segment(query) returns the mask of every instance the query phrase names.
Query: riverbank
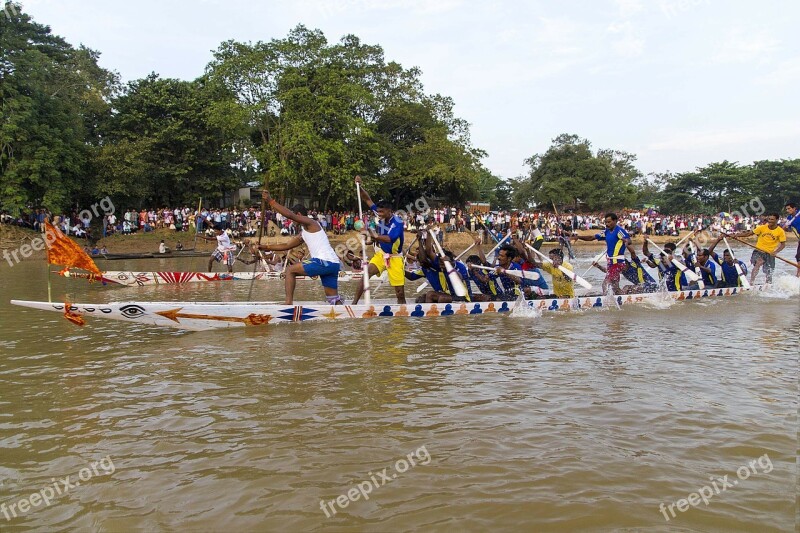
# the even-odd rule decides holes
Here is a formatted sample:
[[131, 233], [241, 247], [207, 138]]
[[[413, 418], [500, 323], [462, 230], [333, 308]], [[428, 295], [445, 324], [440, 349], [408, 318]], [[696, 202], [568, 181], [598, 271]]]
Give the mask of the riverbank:
[[[195, 243], [195, 236], [193, 232], [177, 232], [166, 228], [152, 232], [127, 235], [117, 234], [100, 239], [97, 244], [98, 248], [106, 247], [111, 254], [157, 253], [162, 239], [166, 245], [170, 250], [175, 250], [178, 243], [182, 244], [184, 250], [193, 249], [211, 254], [217, 243], [197, 238]], [[27, 257], [19, 251], [23, 245], [31, 246], [35, 239], [42, 238], [39, 234], [31, 230], [9, 225], [0, 225], [0, 252], [5, 257], [16, 250], [19, 260], [44, 260], [44, 252], [28, 249], [29, 253]], [[475, 234], [466, 233], [446, 233], [444, 245], [458, 252], [473, 244]], [[335, 247], [339, 244], [358, 242], [358, 232], [352, 231], [342, 235], [329, 235], [330, 242]], [[651, 240], [660, 246], [668, 242], [673, 242], [688, 234], [685, 230], [679, 237], [661, 236], [650, 236]], [[572, 245], [579, 248], [600, 248], [604, 245], [598, 241], [589, 242], [579, 241]], [[262, 237], [262, 243], [278, 243], [287, 242], [289, 237]], [[643, 236], [633, 237], [634, 246], [639, 250], [644, 241]], [[406, 245], [410, 244], [415, 237], [414, 233], [406, 232], [405, 238]], [[793, 234], [787, 234], [787, 248], [797, 241]], [[594, 235], [598, 230], [580, 230], [578, 235]], [[88, 244], [87, 240], [71, 237], [75, 242], [82, 246]], [[755, 238], [751, 237], [748, 241], [755, 244]]]

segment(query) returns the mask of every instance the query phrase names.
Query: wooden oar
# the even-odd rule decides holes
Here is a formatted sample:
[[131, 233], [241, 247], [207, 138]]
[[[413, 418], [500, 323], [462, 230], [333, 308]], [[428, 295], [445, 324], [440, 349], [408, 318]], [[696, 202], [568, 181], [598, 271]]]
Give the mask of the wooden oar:
[[193, 250], [196, 250], [197, 239], [199, 232], [200, 223], [199, 223], [201, 215], [202, 197], [200, 197], [197, 214], [195, 218], [195, 234], [194, 239]]
[[432, 241], [445, 268], [446, 273], [457, 296], [464, 297], [468, 294], [467, 290], [460, 276], [451, 263], [440, 245], [436, 236], [431, 235]]
[[563, 238], [563, 225], [561, 221], [560, 222], [560, 217], [554, 201], [552, 203], [561, 235], [558, 238], [560, 244], [566, 245], [566, 246], [570, 260], [575, 260], [576, 258], [574, 254], [570, 243], [568, 238]]
[[[699, 279], [697, 281], [699, 290], [705, 290], [705, 284], [702, 278], [702, 274], [701, 270], [699, 266], [695, 266], [694, 270]], [[691, 240], [689, 240], [687, 246], [689, 250], [690, 255], [697, 255]]]
[[[369, 274], [369, 265], [367, 261], [366, 242], [364, 234], [360, 234], [360, 238], [362, 246], [362, 264], [366, 263], [362, 277], [363, 287], [366, 305], [371, 305]], [[356, 184], [359, 212], [359, 218], [366, 229], [369, 226], [364, 222], [361, 197], [360, 192], [360, 182], [356, 180]]]
[[[748, 246], [764, 253], [770, 253], [758, 248], [758, 247], [740, 239], [732, 234], [728, 234], [724, 233], [722, 234], [730, 237], [739, 242]], [[800, 264], [794, 262], [786, 259], [775, 254], [774, 257], [782, 261], [795, 267], [796, 268], [800, 268]]]
[[[673, 254], [671, 262], [692, 282], [695, 282], [699, 280], [699, 278], [695, 273], [691, 271], [681, 262], [676, 259]], [[657, 250], [665, 255], [669, 255], [662, 249], [651, 240], [650, 239], [646, 239], [648, 243], [655, 247]]]
[[[261, 240], [265, 224], [266, 206], [266, 201], [262, 194], [261, 209], [261, 223], [259, 227], [258, 234], [258, 243], [257, 247], [261, 244]], [[248, 301], [250, 301], [255, 279], [255, 274], [257, 270], [258, 262], [256, 261], [253, 268], [253, 279], [252, 277], [248, 293]], [[268, 182], [268, 178], [266, 174], [264, 177], [264, 186], [266, 187]]]
[[[577, 275], [576, 273], [568, 269], [562, 265], [559, 265], [557, 268], [568, 278], [582, 286], [587, 289], [591, 289], [592, 285], [582, 277]], [[525, 246], [542, 258], [545, 261], [553, 265], [553, 262], [549, 258], [542, 253], [531, 246], [525, 242]]]
[[583, 274], [584, 277], [594, 268], [596, 267], [598, 262], [608, 253], [605, 251], [601, 253], [594, 257], [591, 265]]
[[747, 277], [742, 270], [741, 267], [736, 259], [735, 255], [728, 242], [726, 237], [723, 237], [726, 246], [728, 251], [733, 259], [736, 271], [743, 288], [749, 289], [751, 286]]
[[[475, 242], [466, 249], [459, 254], [456, 258], [456, 260], [457, 260], [461, 258], [470, 250], [475, 246]], [[428, 287], [429, 284], [426, 282], [424, 282], [418, 286], [416, 290], [417, 293], [421, 292]]]
[[[529, 271], [519, 270], [502, 269], [503, 274], [511, 275], [522, 278], [534, 281], [538, 280], [542, 277], [538, 273]], [[501, 267], [489, 267], [481, 265], [474, 264], [470, 264], [467, 266], [488, 271], [495, 272], [497, 268], [503, 268]]]
[[490, 259], [490, 256], [496, 252], [503, 244], [503, 243], [511, 237], [511, 232], [509, 231], [503, 239], [499, 240], [495, 246], [491, 249], [489, 253], [485, 255], [487, 261], [492, 262], [494, 261], [494, 259]]

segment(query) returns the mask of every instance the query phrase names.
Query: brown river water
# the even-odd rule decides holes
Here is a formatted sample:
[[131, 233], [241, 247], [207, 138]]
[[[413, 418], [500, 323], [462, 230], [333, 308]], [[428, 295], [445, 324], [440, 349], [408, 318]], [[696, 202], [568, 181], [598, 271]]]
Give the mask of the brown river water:
[[[782, 263], [781, 290], [732, 298], [676, 303], [670, 306], [578, 312], [555, 316], [457, 316], [446, 319], [299, 323], [254, 330], [186, 332], [91, 319], [80, 329], [58, 315], [10, 306], [10, 298], [47, 300], [46, 266], [37, 260], [0, 270], [0, 531], [619, 531], [798, 531], [798, 344], [800, 320], [797, 286]], [[121, 300], [246, 300], [250, 282], [191, 287], [115, 288], [53, 277], [53, 299], [86, 302]], [[103, 262], [100, 268], [151, 270], [203, 269], [205, 258]], [[282, 282], [256, 282], [253, 300], [282, 298]], [[317, 282], [299, 285], [298, 299], [321, 299]], [[577, 261], [579, 274], [588, 267], [588, 250]]]

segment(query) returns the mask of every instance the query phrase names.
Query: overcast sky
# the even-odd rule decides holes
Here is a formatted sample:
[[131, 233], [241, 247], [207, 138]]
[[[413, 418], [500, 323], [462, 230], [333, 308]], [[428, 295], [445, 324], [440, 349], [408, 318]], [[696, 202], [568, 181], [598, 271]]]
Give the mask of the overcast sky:
[[118, 72], [126, 82], [156, 72], [163, 77], [193, 79], [203, 73], [213, 51], [224, 40], [258, 41], [284, 37], [298, 22], [323, 31], [331, 43], [350, 33], [384, 48], [386, 60], [421, 68], [426, 91], [453, 97], [457, 115], [471, 123], [473, 145], [487, 150], [486, 167], [505, 178], [525, 173], [523, 159], [546, 150], [559, 133], [574, 133], [589, 139], [595, 148], [614, 148], [636, 153], [642, 172], [683, 171], [725, 159], [745, 164], [756, 160], [800, 157], [800, 29], [800, 2], [765, 0], [587, 0], [583, 1], [445, 0], [195, 0], [127, 1], [103, 0], [22, 0], [23, 9], [74, 45], [81, 43], [102, 53], [100, 65]]

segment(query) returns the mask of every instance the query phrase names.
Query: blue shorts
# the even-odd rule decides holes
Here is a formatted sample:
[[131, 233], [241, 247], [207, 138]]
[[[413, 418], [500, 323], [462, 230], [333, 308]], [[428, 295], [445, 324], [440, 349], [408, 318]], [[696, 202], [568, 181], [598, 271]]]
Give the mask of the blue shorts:
[[323, 286], [332, 289], [338, 289], [338, 274], [340, 270], [340, 263], [333, 262], [320, 259], [312, 258], [302, 262], [304, 271], [307, 276], [319, 276]]

